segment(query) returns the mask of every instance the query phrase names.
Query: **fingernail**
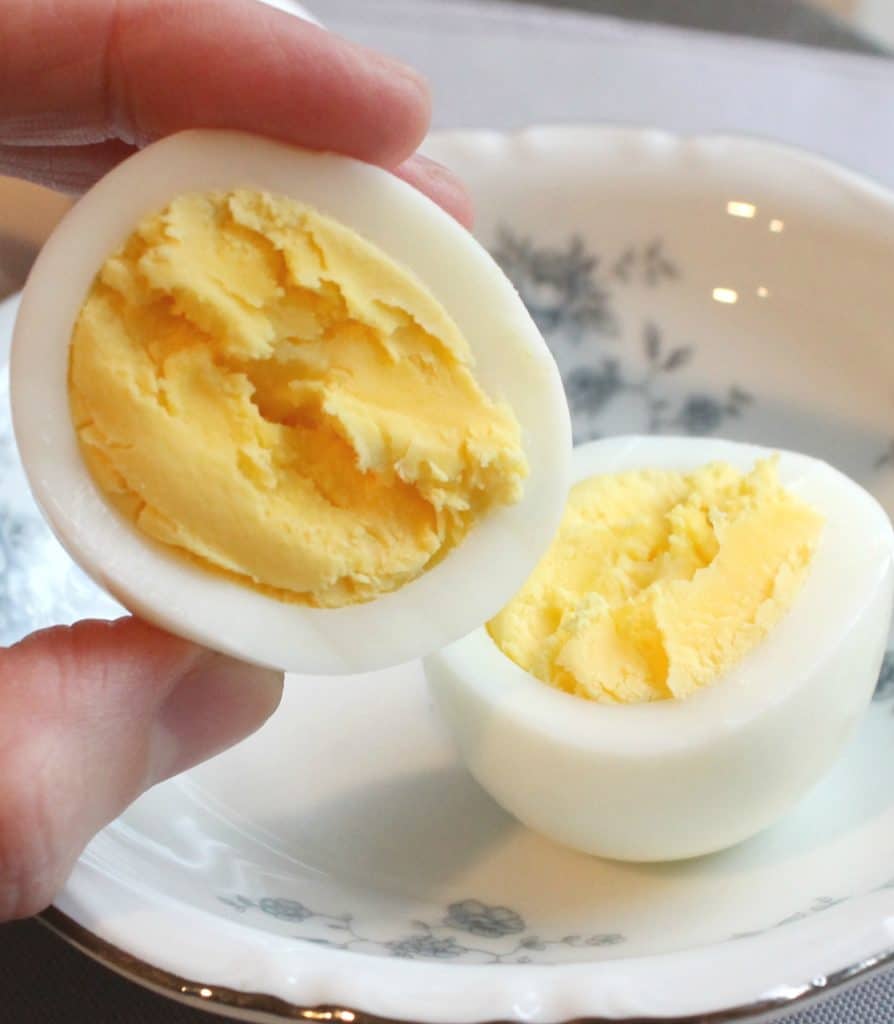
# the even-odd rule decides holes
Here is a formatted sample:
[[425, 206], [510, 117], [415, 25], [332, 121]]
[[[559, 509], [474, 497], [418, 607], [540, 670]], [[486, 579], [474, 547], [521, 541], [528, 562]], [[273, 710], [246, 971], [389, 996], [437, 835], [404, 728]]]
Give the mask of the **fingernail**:
[[375, 50], [363, 47], [364, 52], [369, 60], [381, 70], [387, 78], [391, 80], [398, 78], [407, 83], [428, 102], [430, 102], [431, 90], [427, 78], [411, 65], [405, 63], [399, 59]]
[[467, 228], [471, 228], [474, 220], [474, 211], [471, 197], [467, 188], [460, 178], [449, 168], [443, 164], [417, 152], [402, 164], [396, 171], [398, 175], [431, 198]]
[[222, 751], [258, 729], [277, 708], [282, 694], [284, 674], [235, 660], [224, 655], [208, 652], [198, 659], [171, 692], [157, 714], [151, 740], [149, 785], [179, 773]]

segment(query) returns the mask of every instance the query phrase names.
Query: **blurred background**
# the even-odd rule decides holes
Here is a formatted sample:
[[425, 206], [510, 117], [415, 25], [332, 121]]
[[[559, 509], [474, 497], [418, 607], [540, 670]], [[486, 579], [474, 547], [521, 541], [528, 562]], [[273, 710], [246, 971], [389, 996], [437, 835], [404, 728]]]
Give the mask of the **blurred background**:
[[811, 0], [816, 6], [832, 14], [840, 17], [890, 45], [894, 45], [894, 4], [889, 0]]
[[[894, 51], [894, 2], [890, 0], [521, 0], [545, 6], [570, 7], [590, 12], [688, 26], [698, 26], [723, 31], [816, 43], [830, 47], [880, 53]], [[442, 0], [449, 3], [463, 0]]]

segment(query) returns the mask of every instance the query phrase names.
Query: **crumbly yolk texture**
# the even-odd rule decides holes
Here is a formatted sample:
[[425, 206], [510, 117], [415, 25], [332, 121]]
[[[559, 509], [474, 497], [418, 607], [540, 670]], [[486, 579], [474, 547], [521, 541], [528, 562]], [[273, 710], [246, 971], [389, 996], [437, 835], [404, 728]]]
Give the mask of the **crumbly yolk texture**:
[[780, 486], [775, 459], [767, 459], [745, 474], [724, 463], [712, 464], [689, 473], [649, 470], [594, 477], [573, 487], [557, 538], [519, 594], [487, 626], [492, 638], [513, 661], [543, 681], [572, 694], [602, 702], [626, 704], [685, 697], [722, 676], [766, 635], [790, 608], [803, 583], [823, 526], [820, 515]]
[[72, 415], [86, 463], [105, 496], [143, 532], [201, 562], [284, 599], [331, 607], [372, 599], [415, 578], [459, 544], [470, 529], [493, 508], [518, 501], [527, 469], [518, 423], [508, 406], [491, 401], [475, 380], [469, 346], [448, 314], [419, 280], [349, 228], [292, 199], [252, 191], [184, 195], [141, 223], [119, 252], [107, 260], [94, 282], [74, 328], [70, 349], [69, 392]]

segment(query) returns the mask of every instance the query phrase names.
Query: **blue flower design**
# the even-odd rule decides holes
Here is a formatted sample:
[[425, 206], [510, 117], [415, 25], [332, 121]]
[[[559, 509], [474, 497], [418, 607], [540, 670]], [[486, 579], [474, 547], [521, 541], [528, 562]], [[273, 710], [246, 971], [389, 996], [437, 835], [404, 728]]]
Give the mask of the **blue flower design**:
[[298, 901], [284, 898], [262, 898], [258, 904], [259, 910], [277, 919], [294, 922], [300, 922], [314, 916], [314, 912]]
[[628, 246], [621, 254], [612, 266], [612, 273], [616, 279], [626, 284], [639, 280], [652, 289], [663, 281], [672, 280], [679, 276], [679, 269], [665, 253], [663, 240], [657, 237], [641, 250], [634, 246]]
[[[501, 963], [554, 962], [540, 956], [534, 958], [530, 954], [541, 954], [557, 946], [580, 947], [611, 945], [625, 940], [620, 934], [571, 935], [560, 938], [550, 938], [535, 934], [524, 935], [526, 924], [519, 914], [505, 906], [487, 904], [473, 898], [451, 903], [439, 924], [416, 920], [409, 923], [420, 932], [385, 941], [368, 935], [365, 928], [358, 927], [352, 914], [337, 916], [313, 910], [293, 899], [266, 897], [255, 900], [240, 894], [217, 897], [236, 913], [257, 910], [279, 919], [295, 923], [307, 922], [311, 934], [295, 934], [296, 938], [330, 948], [369, 952], [371, 948], [398, 958], [445, 960], [471, 955], [476, 962]], [[464, 941], [462, 937], [441, 935], [444, 927], [493, 940], [516, 936], [502, 950], [480, 948], [477, 943]], [[333, 929], [341, 933], [337, 938], [318, 935], [321, 928]]]
[[694, 395], [687, 399], [679, 415], [679, 423], [688, 434], [708, 434], [717, 429], [723, 421], [723, 405], [710, 396]]
[[438, 959], [451, 959], [462, 955], [466, 950], [452, 938], [440, 938], [428, 934], [407, 937], [385, 943], [386, 947], [393, 956], [409, 959], [433, 958]]
[[606, 358], [597, 366], [578, 367], [569, 374], [566, 383], [566, 391], [572, 407], [593, 414], [599, 412], [603, 406], [625, 388], [625, 382], [621, 374], [618, 360], [611, 358]]
[[744, 408], [753, 401], [752, 396], [740, 388], [732, 387], [724, 400], [701, 394], [692, 395], [686, 399], [675, 421], [686, 433], [695, 435], [710, 434], [717, 430], [727, 418], [740, 416]]
[[517, 236], [507, 227], [499, 231], [493, 255], [513, 282], [540, 329], [547, 334], [564, 330], [576, 341], [589, 331], [605, 334], [615, 334], [617, 325], [607, 288], [596, 278], [599, 260], [588, 253], [581, 239], [575, 235], [564, 247], [537, 246], [530, 239]]
[[525, 928], [524, 920], [515, 911], [503, 906], [490, 906], [476, 899], [469, 899], [453, 903], [448, 906], [444, 924], [455, 929], [490, 938], [497, 938], [523, 932]]
[[[687, 393], [681, 372], [696, 358], [696, 350], [689, 344], [665, 346], [660, 325], [650, 320], [643, 325], [643, 362], [627, 347], [617, 355], [617, 344], [607, 339], [632, 334], [631, 325], [622, 323], [615, 302], [627, 286], [643, 286], [652, 289], [677, 280], [681, 273], [658, 237], [645, 244], [628, 245], [616, 259], [606, 262], [587, 248], [581, 236], [573, 236], [562, 245], [542, 245], [503, 226], [498, 232], [493, 254], [517, 288], [523, 301], [553, 350], [563, 376], [573, 416], [575, 441], [600, 436], [610, 424], [599, 421], [616, 399], [636, 397], [642, 409], [641, 433], [681, 432], [696, 435], [715, 434], [727, 419], [738, 417], [753, 400], [749, 393], [735, 385], [725, 394]], [[894, 441], [890, 453], [880, 461], [894, 460]], [[612, 357], [605, 355], [607, 344], [612, 344]]]

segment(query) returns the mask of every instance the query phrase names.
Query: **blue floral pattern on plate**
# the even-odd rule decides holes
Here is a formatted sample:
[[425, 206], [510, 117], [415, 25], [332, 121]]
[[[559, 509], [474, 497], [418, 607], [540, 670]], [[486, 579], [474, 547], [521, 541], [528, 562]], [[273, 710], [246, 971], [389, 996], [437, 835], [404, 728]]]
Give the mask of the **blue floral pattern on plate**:
[[696, 348], [688, 342], [668, 341], [665, 331], [655, 319], [647, 319], [640, 329], [624, 329], [616, 306], [617, 290], [635, 283], [650, 290], [677, 283], [683, 274], [659, 238], [639, 247], [630, 245], [611, 261], [589, 252], [579, 236], [558, 247], [540, 246], [505, 227], [499, 230], [493, 253], [518, 290], [553, 351], [563, 376], [572, 416], [576, 444], [611, 433], [612, 406], [622, 399], [636, 402], [640, 410], [636, 429], [642, 433], [712, 434], [755, 402], [752, 394], [732, 381], [722, 392], [708, 392], [696, 386], [685, 387], [684, 372], [697, 358]]
[[[351, 914], [337, 915], [315, 912], [298, 900], [266, 897], [256, 901], [240, 894], [219, 897], [221, 901], [238, 913], [257, 911], [290, 924], [309, 923], [308, 929], [294, 937], [316, 944], [338, 949], [377, 953], [405, 959], [462, 960], [470, 962], [523, 964], [535, 962], [533, 955], [556, 947], [587, 948], [616, 945], [624, 942], [624, 936], [614, 933], [604, 933], [547, 938], [530, 932], [520, 914], [508, 907], [488, 904], [476, 899], [467, 899], [449, 904], [440, 922], [411, 921], [407, 932], [395, 938], [383, 940], [367, 936]], [[537, 957], [536, 963], [550, 963], [547, 959]]]

